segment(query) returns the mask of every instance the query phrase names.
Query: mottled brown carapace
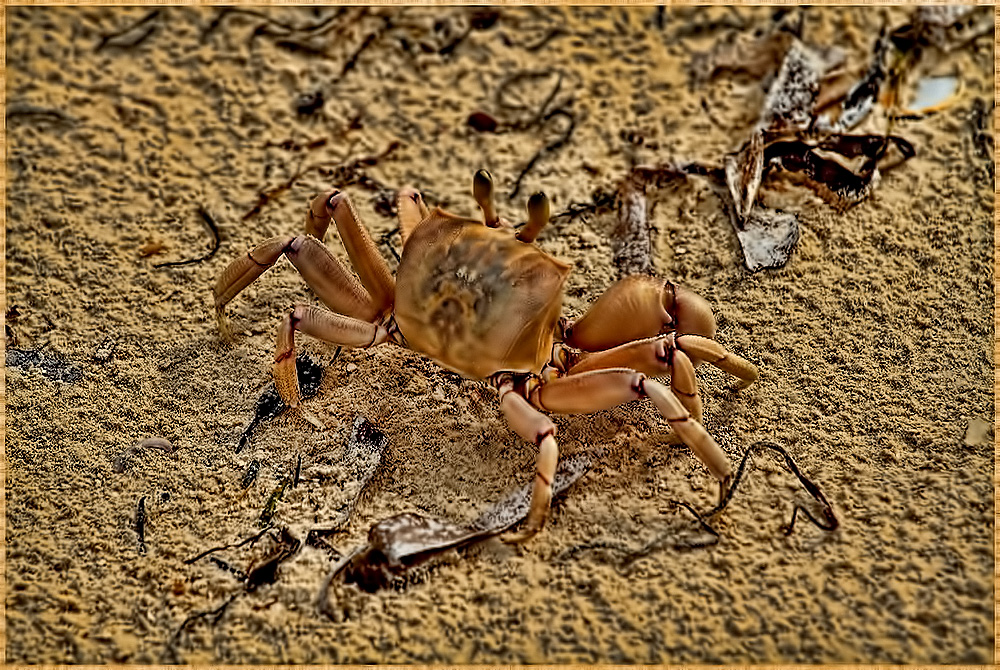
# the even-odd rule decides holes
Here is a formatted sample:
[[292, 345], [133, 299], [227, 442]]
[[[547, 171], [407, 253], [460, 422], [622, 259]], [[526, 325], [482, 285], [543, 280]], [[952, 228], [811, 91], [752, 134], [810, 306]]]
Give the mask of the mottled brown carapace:
[[554, 333], [562, 305], [562, 289], [571, 268], [531, 245], [516, 239], [512, 228], [489, 228], [480, 221], [460, 218], [436, 208], [408, 237], [396, 277], [395, 321], [408, 346], [434, 359], [442, 365], [468, 377], [483, 379], [499, 371], [539, 373], [550, 357]]

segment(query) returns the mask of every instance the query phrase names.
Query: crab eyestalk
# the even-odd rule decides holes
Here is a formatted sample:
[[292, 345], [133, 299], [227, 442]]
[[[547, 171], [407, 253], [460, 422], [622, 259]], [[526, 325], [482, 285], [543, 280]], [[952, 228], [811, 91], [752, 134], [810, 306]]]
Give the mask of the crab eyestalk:
[[548, 222], [550, 218], [550, 206], [548, 198], [544, 193], [539, 191], [531, 196], [527, 203], [528, 220], [525, 226], [520, 230], [516, 236], [518, 240], [528, 243], [533, 242], [537, 237], [541, 230]]
[[484, 212], [484, 221], [487, 226], [492, 227], [499, 227], [499, 217], [494, 202], [494, 187], [492, 175], [487, 170], [481, 169], [474, 174], [473, 193], [477, 202]]

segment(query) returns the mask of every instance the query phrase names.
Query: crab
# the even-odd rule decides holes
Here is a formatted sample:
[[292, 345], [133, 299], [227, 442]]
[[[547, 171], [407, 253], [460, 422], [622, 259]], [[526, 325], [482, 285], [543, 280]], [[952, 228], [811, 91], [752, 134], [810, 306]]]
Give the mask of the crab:
[[[417, 189], [403, 188], [397, 195], [398, 220], [404, 245], [395, 278], [378, 250], [347, 193], [334, 189], [311, 200], [304, 235], [272, 237], [231, 263], [218, 279], [213, 292], [220, 330], [231, 339], [224, 306], [285, 255], [326, 308], [298, 304], [283, 318], [278, 329], [272, 376], [282, 400], [320, 428], [322, 424], [301, 405], [295, 361], [295, 340], [297, 331], [339, 346], [361, 348], [392, 344], [412, 349], [467, 378], [480, 380], [497, 390], [500, 410], [511, 430], [539, 449], [529, 511], [522, 527], [503, 536], [507, 542], [524, 542], [542, 529], [548, 515], [558, 457], [555, 425], [545, 412], [561, 414], [593, 413], [648, 396], [675, 432], [720, 483], [720, 497], [724, 496], [733, 477], [728, 456], [701, 425], [702, 411], [694, 368], [705, 361], [737, 377], [739, 389], [755, 382], [758, 368], [715, 341], [716, 321], [707, 301], [686, 288], [651, 276], [629, 276], [615, 283], [575, 322], [561, 316], [563, 289], [571, 268], [533, 244], [550, 217], [549, 200], [538, 192], [527, 201], [527, 222], [519, 229], [497, 214], [492, 175], [482, 169], [473, 176], [473, 194], [483, 213], [483, 220], [460, 217], [438, 208], [429, 210]], [[343, 265], [322, 241], [331, 222], [335, 223], [357, 278]], [[669, 387], [656, 378], [670, 376]]]

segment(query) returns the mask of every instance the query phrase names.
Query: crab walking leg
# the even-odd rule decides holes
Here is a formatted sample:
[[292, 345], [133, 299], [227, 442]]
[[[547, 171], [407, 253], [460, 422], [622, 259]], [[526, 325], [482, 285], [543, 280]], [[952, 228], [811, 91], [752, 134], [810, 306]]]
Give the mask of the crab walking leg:
[[695, 454], [721, 484], [720, 495], [724, 496], [732, 474], [730, 463], [725, 453], [699, 422], [695, 420], [669, 388], [635, 370], [620, 368], [593, 371], [562, 377], [538, 387], [531, 395], [532, 404], [541, 409], [564, 414], [588, 413], [604, 410], [647, 395], [682, 440]]
[[421, 195], [417, 190], [410, 187], [405, 187], [398, 192], [396, 201], [397, 209], [397, 215], [400, 225], [400, 233], [404, 244], [418, 224], [429, 216], [429, 211]]
[[671, 382], [671, 389], [694, 419], [700, 422], [702, 415], [702, 407], [698, 389], [694, 366], [690, 358], [676, 345], [674, 334], [627, 343], [607, 350], [585, 355], [580, 361], [568, 370], [567, 375], [574, 375], [602, 369], [627, 368], [654, 377], [670, 374]]
[[[384, 327], [347, 316], [336, 314], [314, 306], [298, 305], [283, 320], [278, 330], [273, 375], [276, 387], [283, 401], [292, 408], [298, 408], [300, 401], [299, 387], [295, 359], [295, 331], [299, 331], [330, 343], [355, 348], [366, 348], [387, 342], [388, 332]], [[319, 423], [311, 415], [303, 413], [313, 424]]]
[[587, 351], [598, 351], [611, 348], [631, 341], [656, 336], [669, 329], [682, 333], [692, 333], [712, 338], [716, 331], [716, 323], [709, 304], [695, 293], [669, 282], [651, 276], [633, 275], [618, 281], [599, 297], [583, 316], [566, 330], [565, 339], [568, 345]]
[[336, 190], [332, 190], [315, 198], [311, 203], [307, 217], [307, 232], [321, 240], [328, 228], [331, 218], [335, 221], [341, 238], [352, 264], [363, 285], [371, 295], [374, 302], [382, 314], [388, 313], [392, 307], [395, 290], [395, 282], [386, 264], [367, 230], [362, 223], [353, 202], [347, 194]]
[[738, 388], [746, 388], [757, 380], [759, 373], [755, 365], [739, 356], [727, 350], [715, 340], [692, 334], [684, 334], [676, 336], [676, 346], [685, 352], [693, 359], [707, 362], [739, 378], [740, 382]]
[[509, 543], [517, 543], [525, 541], [539, 532], [547, 519], [552, 497], [552, 485], [558, 462], [558, 447], [555, 438], [556, 427], [549, 418], [530, 405], [526, 399], [511, 390], [501, 397], [501, 409], [510, 427], [522, 438], [537, 445], [539, 450], [529, 512], [526, 521], [519, 531], [503, 535], [501, 539]]
[[356, 279], [319, 240], [309, 235], [300, 237], [280, 236], [269, 239], [229, 265], [219, 278], [214, 289], [216, 311], [221, 331], [228, 334], [229, 330], [223, 309], [234, 297], [276, 263], [282, 254], [286, 255], [321, 301], [335, 311], [365, 320], [373, 320], [379, 312], [369, 295]]

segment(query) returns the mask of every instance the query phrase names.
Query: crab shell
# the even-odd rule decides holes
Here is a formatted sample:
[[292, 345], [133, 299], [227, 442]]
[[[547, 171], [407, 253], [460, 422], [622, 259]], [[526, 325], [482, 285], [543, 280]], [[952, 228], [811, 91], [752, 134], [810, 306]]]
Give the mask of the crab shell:
[[509, 227], [491, 228], [476, 220], [458, 217], [436, 208], [413, 229], [405, 243], [396, 277], [395, 322], [408, 346], [438, 361], [441, 365], [470, 378], [483, 379], [499, 371], [538, 373], [549, 359], [562, 304], [563, 287], [571, 268], [530, 244], [517, 240]]

